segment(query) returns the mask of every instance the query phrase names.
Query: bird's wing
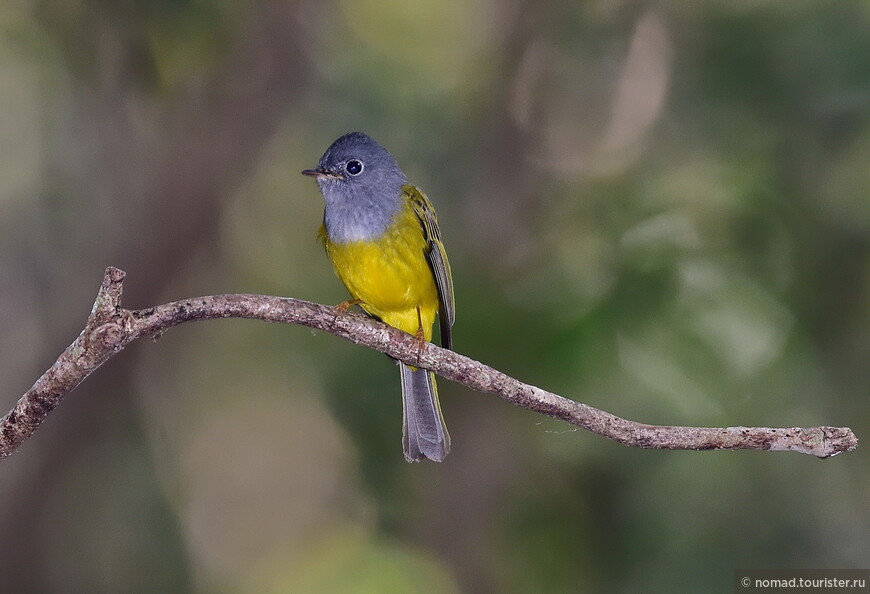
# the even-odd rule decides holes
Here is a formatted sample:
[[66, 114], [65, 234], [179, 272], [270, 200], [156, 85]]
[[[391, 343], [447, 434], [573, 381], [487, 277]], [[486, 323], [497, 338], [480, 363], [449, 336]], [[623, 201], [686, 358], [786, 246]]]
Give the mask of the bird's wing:
[[440, 331], [442, 346], [452, 349], [452, 339], [451, 328], [455, 320], [455, 306], [453, 282], [448, 258], [441, 237], [437, 219], [434, 209], [425, 194], [413, 185], [405, 185], [403, 191], [420, 222], [427, 244], [425, 256], [433, 274], [439, 297], [439, 315]]

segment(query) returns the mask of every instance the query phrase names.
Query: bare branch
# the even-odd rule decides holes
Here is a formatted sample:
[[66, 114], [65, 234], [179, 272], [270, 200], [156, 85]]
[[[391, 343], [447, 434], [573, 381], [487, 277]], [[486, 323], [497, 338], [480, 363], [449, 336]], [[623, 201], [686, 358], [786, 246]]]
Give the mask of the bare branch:
[[751, 427], [716, 428], [650, 425], [627, 420], [519, 381], [495, 369], [457, 353], [426, 343], [421, 352], [415, 337], [359, 314], [345, 313], [338, 315], [333, 307], [290, 298], [244, 294], [234, 294], [198, 297], [135, 311], [121, 309], [122, 284], [126, 273], [109, 266], [83, 331], [0, 422], [0, 459], [7, 457], [29, 437], [59, 402], [94, 370], [133, 341], [144, 336], [157, 336], [174, 326], [189, 321], [222, 318], [242, 318], [303, 325], [330, 333], [350, 341], [382, 352], [407, 363], [429, 369], [446, 378], [479, 391], [492, 393], [511, 403], [558, 419], [629, 446], [654, 449], [693, 450], [748, 449], [798, 452], [824, 458], [856, 449], [858, 439], [847, 427], [779, 428]]

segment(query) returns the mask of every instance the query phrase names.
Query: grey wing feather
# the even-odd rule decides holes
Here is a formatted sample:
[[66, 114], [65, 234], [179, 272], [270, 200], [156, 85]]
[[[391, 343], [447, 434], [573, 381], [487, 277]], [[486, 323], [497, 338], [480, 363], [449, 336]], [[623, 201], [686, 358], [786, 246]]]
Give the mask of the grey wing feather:
[[416, 215], [420, 220], [427, 243], [426, 259], [433, 273], [439, 297], [439, 318], [442, 347], [452, 349], [452, 326], [455, 321], [455, 308], [454, 291], [451, 270], [445, 249], [440, 236], [440, 231], [434, 209], [425, 194], [414, 186], [409, 185], [404, 188], [409, 198]]

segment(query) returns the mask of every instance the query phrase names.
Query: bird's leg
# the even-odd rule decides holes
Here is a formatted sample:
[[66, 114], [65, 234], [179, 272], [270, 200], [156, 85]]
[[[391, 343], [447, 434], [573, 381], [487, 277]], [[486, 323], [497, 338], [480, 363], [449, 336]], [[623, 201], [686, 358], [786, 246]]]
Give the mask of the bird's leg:
[[350, 299], [340, 303], [335, 306], [335, 315], [332, 321], [333, 326], [337, 320], [338, 316], [343, 314], [351, 307], [355, 305], [359, 305], [363, 303], [361, 299]]
[[420, 308], [418, 305], [416, 309], [418, 320], [418, 328], [415, 333], [415, 338], [417, 341], [417, 363], [419, 364], [422, 353], [425, 343], [425, 336]]
[[337, 316], [344, 313], [351, 307], [355, 305], [359, 305], [363, 303], [361, 299], [350, 299], [340, 303], [335, 306]]

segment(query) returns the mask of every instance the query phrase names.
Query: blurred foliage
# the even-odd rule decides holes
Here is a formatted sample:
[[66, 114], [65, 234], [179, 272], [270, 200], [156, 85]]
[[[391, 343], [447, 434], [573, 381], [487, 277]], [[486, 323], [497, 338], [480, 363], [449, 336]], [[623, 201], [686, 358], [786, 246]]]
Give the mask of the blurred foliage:
[[[107, 264], [127, 270], [125, 303], [136, 308], [196, 294], [262, 291], [336, 304], [346, 297], [314, 237], [322, 207], [316, 187], [300, 174], [342, 132], [364, 129], [385, 144], [437, 207], [456, 280], [458, 350], [529, 382], [626, 417], [653, 423], [699, 425], [850, 425], [860, 437], [870, 432], [870, 37], [870, 10], [864, 2], [524, 2], [520, 0], [312, 2], [197, 0], [19, 0], [0, 7], [0, 348], [7, 409], [78, 332]], [[16, 455], [0, 465], [0, 562], [7, 591], [412, 592], [730, 591], [734, 569], [756, 567], [865, 567], [870, 554], [870, 479], [863, 449], [825, 463], [795, 454], [654, 452], [626, 448], [442, 381], [442, 401], [455, 446], [445, 464], [408, 465], [401, 456], [398, 373], [385, 357], [303, 329], [228, 320], [178, 328], [154, 344], [134, 345], [83, 384]]]

